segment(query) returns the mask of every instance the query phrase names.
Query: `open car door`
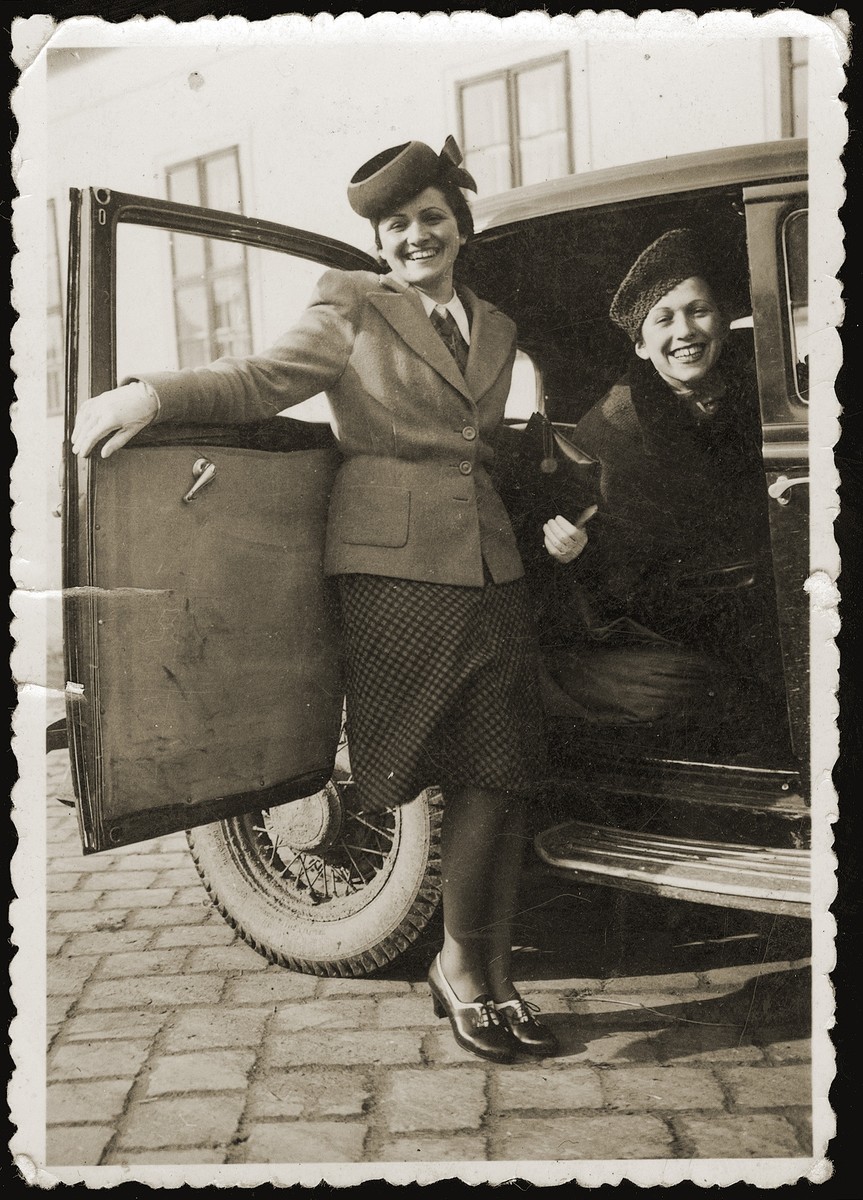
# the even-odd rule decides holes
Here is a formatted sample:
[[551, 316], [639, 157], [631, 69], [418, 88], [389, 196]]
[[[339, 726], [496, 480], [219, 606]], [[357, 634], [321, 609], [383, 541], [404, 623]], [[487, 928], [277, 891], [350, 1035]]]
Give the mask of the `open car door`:
[[141, 371], [199, 365], [218, 357], [265, 348], [300, 313], [324, 267], [376, 268], [372, 258], [342, 243], [237, 215], [98, 189], [71, 192], [64, 518], [64, 625], [67, 725], [84, 851], [97, 851], [279, 804], [322, 788], [333, 767], [341, 717], [337, 613], [321, 567], [328, 497], [338, 458], [325, 412], [316, 421], [278, 417], [255, 426], [152, 427], [108, 459], [75, 460], [68, 443], [78, 403]]

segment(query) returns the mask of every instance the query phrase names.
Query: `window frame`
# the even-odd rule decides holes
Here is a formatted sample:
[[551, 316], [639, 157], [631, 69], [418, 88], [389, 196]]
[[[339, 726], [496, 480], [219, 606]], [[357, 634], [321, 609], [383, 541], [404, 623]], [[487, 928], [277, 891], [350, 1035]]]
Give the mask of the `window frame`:
[[[806, 128], [798, 129], [795, 122], [794, 85], [795, 74], [801, 72], [806, 75], [808, 89], [808, 43], [806, 38], [784, 37], [779, 39], [780, 73], [779, 83], [780, 89], [780, 138], [804, 137], [808, 134]], [[802, 58], [797, 57], [795, 51], [795, 43], [803, 43], [806, 47], [806, 56]]]
[[[172, 234], [171, 243], [171, 269], [178, 364], [183, 365], [183, 348], [190, 340], [181, 335], [178, 293], [198, 284], [204, 291], [207, 326], [207, 341], [204, 362], [210, 362], [221, 356], [216, 344], [219, 329], [215, 292], [218, 281], [225, 278], [239, 278], [241, 285], [240, 290], [246, 318], [243, 334], [247, 344], [245, 352], [251, 350], [252, 328], [252, 311], [246, 247], [241, 242], [242, 254], [237, 263], [227, 266], [215, 265], [213, 261], [213, 245], [209, 239], [202, 239], [204, 266], [202, 274], [182, 275], [178, 273], [174, 239]], [[171, 174], [191, 168], [195, 168], [197, 191], [195, 206], [206, 209], [210, 208], [207, 190], [207, 165], [215, 160], [229, 158], [233, 161], [237, 188], [237, 214], [242, 215], [244, 207], [239, 147], [236, 144], [172, 164], [165, 168], [166, 198], [171, 202]]]
[[501, 68], [458, 81], [456, 85], [460, 140], [467, 156], [469, 145], [465, 121], [464, 93], [467, 88], [500, 80], [504, 82], [507, 109], [506, 122], [509, 150], [510, 179], [509, 188], [522, 186], [522, 171], [520, 137], [518, 114], [518, 76], [541, 67], [559, 64], [563, 67], [563, 107], [565, 115], [566, 155], [566, 174], [571, 174], [575, 171], [571, 93], [571, 78], [570, 59], [567, 50], [559, 53], [521, 62], [509, 67]]
[[[47, 415], [52, 416], [62, 415], [64, 411], [65, 369], [65, 354], [63, 333], [65, 326], [63, 276], [58, 230], [56, 202], [53, 197], [47, 200], [47, 258], [49, 264], [53, 263], [55, 269], [46, 271], [46, 282], [48, 291], [46, 309], [46, 321], [49, 326], [52, 318], [58, 318], [61, 335], [59, 358], [50, 358], [50, 340], [46, 345], [46, 397]], [[55, 278], [57, 283], [55, 296], [51, 295]]]
[[[791, 358], [791, 377], [793, 381], [795, 398], [802, 405], [809, 406], [808, 389], [801, 384], [800, 351], [804, 350], [804, 362], [808, 357], [807, 335], [804, 331], [806, 326], [796, 319], [801, 307], [808, 309], [808, 291], [805, 305], [801, 306], [799, 299], [794, 294], [794, 283], [800, 281], [796, 273], [795, 262], [791, 252], [792, 225], [803, 223], [805, 237], [808, 242], [808, 206], [802, 205], [791, 210], [783, 217], [779, 230], [781, 241], [784, 292]], [[808, 256], [803, 268], [804, 282], [808, 282]]]

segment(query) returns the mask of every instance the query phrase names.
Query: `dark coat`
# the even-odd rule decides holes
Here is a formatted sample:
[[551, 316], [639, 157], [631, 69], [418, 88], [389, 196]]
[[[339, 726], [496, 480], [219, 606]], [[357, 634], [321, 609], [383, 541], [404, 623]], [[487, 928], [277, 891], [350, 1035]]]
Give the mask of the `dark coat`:
[[710, 587], [701, 587], [735, 564], [752, 563], [760, 552], [766, 524], [758, 519], [764, 505], [757, 403], [747, 390], [743, 375], [726, 371], [720, 409], [714, 417], [700, 423], [662, 380], [651, 364], [636, 359], [631, 370], [579, 423], [572, 437], [579, 448], [600, 462], [600, 512], [591, 524], [591, 541], [575, 572], [592, 597], [597, 622], [627, 616], [672, 638], [697, 643], [711, 640], [711, 629], [701, 620], [708, 617]]
[[327, 574], [356, 572], [479, 587], [483, 582], [483, 559], [496, 583], [510, 582], [524, 573], [507, 513], [489, 477], [493, 436], [503, 418], [515, 353], [515, 326], [508, 317], [466, 289], [458, 289], [471, 321], [470, 353], [464, 378], [426, 314], [418, 293], [390, 277], [364, 272], [327, 271], [300, 321], [266, 353], [242, 359], [223, 359], [208, 367], [140, 376], [155, 387], [162, 404], [158, 420], [229, 423], [267, 418], [322, 391], [328, 396], [337, 425], [337, 441], [344, 457], [330, 502], [325, 565]]

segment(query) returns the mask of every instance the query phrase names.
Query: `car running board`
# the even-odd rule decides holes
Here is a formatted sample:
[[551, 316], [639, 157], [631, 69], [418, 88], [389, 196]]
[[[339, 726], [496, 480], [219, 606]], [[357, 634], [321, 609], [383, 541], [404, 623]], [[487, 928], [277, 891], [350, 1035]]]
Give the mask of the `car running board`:
[[809, 917], [810, 893], [810, 851], [687, 839], [618, 829], [574, 821], [543, 830], [535, 838], [535, 848], [539, 858], [557, 873], [588, 883], [617, 887], [700, 903], [801, 917]]

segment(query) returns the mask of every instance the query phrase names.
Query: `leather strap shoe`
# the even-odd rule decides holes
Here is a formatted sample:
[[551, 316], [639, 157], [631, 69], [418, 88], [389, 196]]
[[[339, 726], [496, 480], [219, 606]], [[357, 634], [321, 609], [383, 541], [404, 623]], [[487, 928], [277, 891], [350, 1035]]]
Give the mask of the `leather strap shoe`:
[[481, 1057], [500, 1063], [510, 1063], [515, 1059], [516, 1043], [504, 1021], [500, 1018], [490, 995], [481, 995], [472, 1003], [464, 1003], [458, 999], [442, 972], [438, 955], [430, 967], [428, 982], [432, 994], [434, 1014], [439, 1017], [448, 1017], [457, 1043], [465, 1049]]
[[558, 1052], [559, 1044], [553, 1033], [533, 1016], [533, 1013], [539, 1011], [539, 1007], [517, 996], [512, 999], [495, 1005], [497, 1011], [521, 1049], [538, 1056], [549, 1056]]

